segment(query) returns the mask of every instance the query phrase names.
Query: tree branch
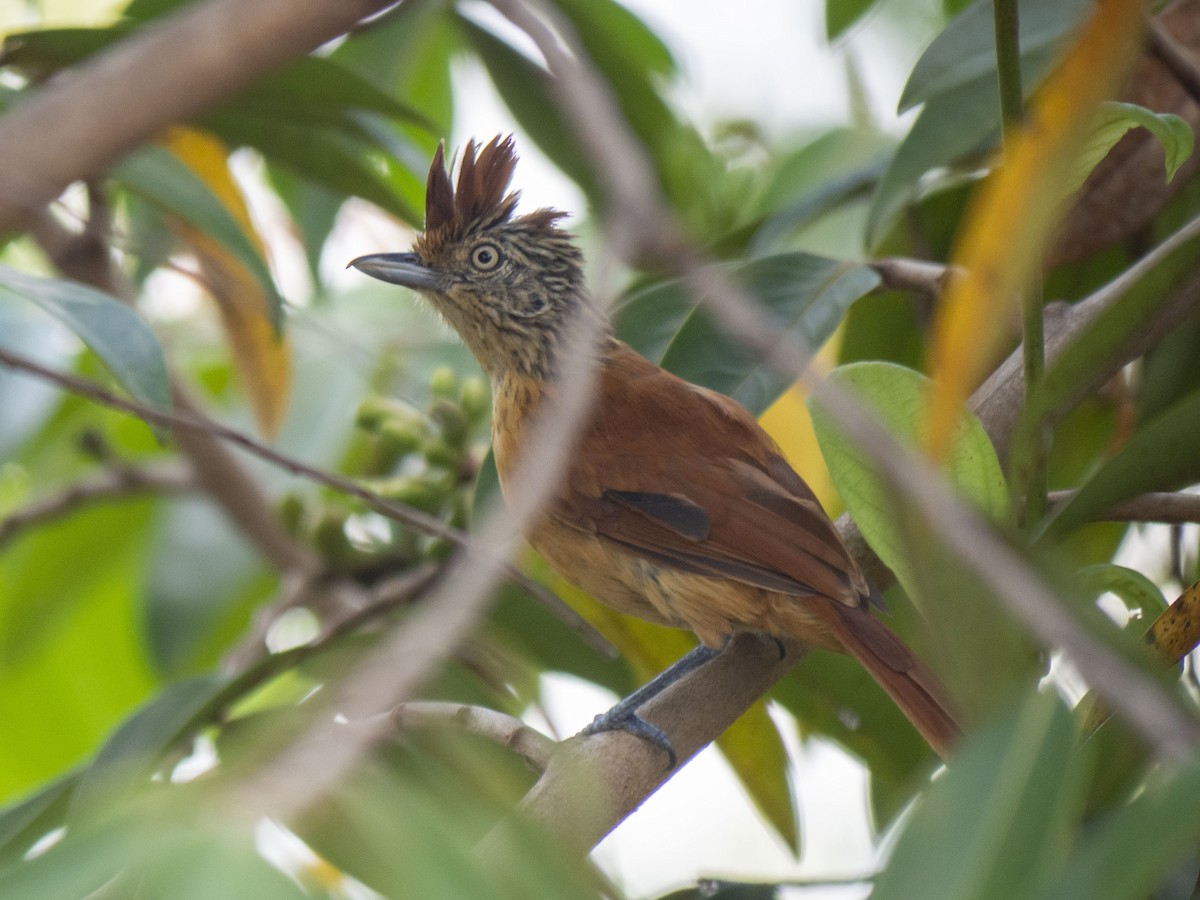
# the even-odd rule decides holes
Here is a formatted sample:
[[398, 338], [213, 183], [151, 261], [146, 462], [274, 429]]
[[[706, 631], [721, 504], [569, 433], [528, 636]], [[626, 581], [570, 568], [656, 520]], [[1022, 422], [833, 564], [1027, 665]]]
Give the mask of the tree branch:
[[454, 727], [483, 738], [520, 755], [533, 770], [540, 773], [545, 770], [558, 743], [514, 717], [489, 708], [466, 704], [430, 701], [415, 701], [397, 705], [386, 717], [390, 724], [400, 730], [446, 726]]
[[[1100, 516], [1096, 517], [1098, 521], [1123, 522], [1148, 522], [1170, 524], [1200, 523], [1200, 495], [1188, 493], [1152, 492], [1139, 495], [1117, 503]], [[1072, 490], [1052, 491], [1048, 497], [1052, 506], [1060, 506], [1072, 498], [1076, 492]]]
[[433, 516], [387, 499], [347, 478], [327, 472], [281, 453], [228, 426], [176, 412], [154, 408], [119, 396], [94, 382], [63, 372], [57, 371], [0, 347], [0, 364], [53, 383], [102, 405], [131, 414], [150, 424], [172, 429], [175, 433], [201, 432], [238, 446], [273, 465], [361, 500], [373, 510], [422, 532], [449, 541], [475, 559], [500, 570], [505, 578], [525, 590], [591, 643], [603, 652], [611, 649], [579, 614], [541, 584], [525, 575], [467, 533], [452, 527]]
[[916, 259], [896, 257], [891, 257], [868, 262], [867, 265], [878, 273], [883, 281], [883, 286], [889, 290], [915, 292], [931, 298], [938, 298], [943, 288], [950, 269], [947, 265]]
[[185, 6], [180, 12], [145, 27], [108, 50], [57, 76], [0, 117], [0, 201], [0, 232], [12, 231], [58, 196], [70, 183], [98, 173], [169, 125], [194, 118], [253, 81], [350, 30], [364, 18], [392, 5], [395, 0], [211, 0]]
[[197, 490], [199, 485], [194, 473], [186, 467], [172, 464], [157, 464], [144, 466], [119, 465], [110, 467], [99, 475], [77, 482], [56, 493], [35, 500], [19, 510], [0, 520], [0, 549], [24, 530], [71, 514], [89, 504], [129, 499], [148, 493], [183, 493]]

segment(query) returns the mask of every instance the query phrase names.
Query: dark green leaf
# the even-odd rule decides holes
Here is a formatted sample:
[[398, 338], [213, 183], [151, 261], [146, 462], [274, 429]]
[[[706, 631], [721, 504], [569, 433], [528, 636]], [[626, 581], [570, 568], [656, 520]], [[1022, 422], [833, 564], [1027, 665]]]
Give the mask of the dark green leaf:
[[1047, 526], [1047, 536], [1061, 536], [1109, 510], [1117, 502], [1147, 491], [1175, 490], [1200, 480], [1200, 455], [1196, 452], [1200, 443], [1200, 391], [1196, 391], [1176, 403], [1137, 431], [1115, 456], [1106, 462], [1053, 516]]
[[20, 857], [44, 834], [63, 823], [70, 797], [81, 777], [81, 773], [72, 773], [58, 779], [26, 800], [8, 807], [0, 813], [0, 867]]
[[219, 695], [227, 681], [219, 676], [206, 676], [177, 682], [163, 689], [152, 702], [137, 712], [117, 729], [101, 749], [76, 790], [72, 801], [72, 811], [76, 814], [97, 812], [101, 804], [137, 785], [140, 780], [148, 778], [155, 764], [161, 761], [165, 752], [181, 738], [184, 728]]
[[[990, 0], [978, 0], [935, 40], [913, 70], [901, 101], [901, 111], [923, 102], [925, 106], [893, 157], [877, 187], [867, 216], [867, 247], [877, 247], [900, 210], [915, 197], [919, 180], [929, 171], [952, 165], [987, 148], [999, 133], [999, 94], [995, 65], [992, 7]], [[1026, 0], [1021, 5], [1021, 78], [1027, 92], [1035, 87], [1057, 57], [1058, 44], [1087, 6], [1086, 0]]]
[[1000, 900], [1031, 896], [1065, 856], [1080, 807], [1087, 769], [1076, 746], [1073, 719], [1053, 694], [1032, 694], [1017, 713], [971, 735], [956, 752], [953, 764], [928, 790], [898, 839], [891, 861], [878, 878], [872, 900], [911, 900], [919, 897]]
[[[903, 112], [931, 99], [969, 84], [996, 81], [996, 60], [994, 19], [991, 0], [977, 0], [943, 30], [924, 52], [914, 67], [901, 96], [898, 111]], [[1023, 72], [1031, 57], [1052, 56], [1090, 7], [1088, 0], [1019, 0], [1018, 7]], [[998, 117], [999, 109], [993, 109], [993, 117]], [[1022, 78], [1027, 87], [1031, 87], [1027, 78]]]
[[[732, 396], [758, 415], [791, 383], [790, 377], [772, 370], [730, 337], [700, 308], [696, 307], [681, 283], [674, 279], [637, 291], [616, 314], [616, 333], [642, 353], [683, 378]], [[857, 264], [799, 253], [771, 256], [729, 267], [731, 273], [764, 308], [774, 327], [815, 352], [833, 332], [851, 304], [877, 286], [880, 278], [872, 269]]]
[[825, 0], [825, 23], [827, 40], [833, 41], [839, 37], [858, 21], [876, 4], [877, 0]]
[[367, 141], [365, 133], [338, 133], [334, 130], [310, 128], [300, 123], [273, 121], [260, 117], [221, 112], [209, 116], [205, 121], [223, 140], [235, 145], [247, 145], [259, 150], [267, 159], [318, 185], [338, 193], [362, 197], [413, 225], [419, 225], [423, 217], [405, 197], [423, 193], [420, 180], [394, 158]]
[[1046, 888], [1035, 895], [1042, 900], [1143, 900], [1164, 880], [1164, 873], [1194, 852], [1200, 837], [1200, 768], [1193, 763], [1176, 772], [1163, 773], [1151, 780], [1143, 792], [1128, 804], [1099, 819], [1089, 830], [1081, 835], [1069, 858]]
[[0, 265], [0, 286], [15, 295], [33, 302], [62, 322], [79, 336], [102, 360], [118, 381], [134, 399], [161, 408], [170, 408], [170, 385], [165, 361], [158, 343], [150, 329], [132, 309], [109, 295], [76, 282], [34, 276]]
[[559, 116], [549, 90], [547, 73], [504, 42], [468, 19], [460, 17], [460, 27], [487, 70], [492, 81], [505, 104], [525, 131], [529, 133], [550, 159], [595, 200], [597, 190], [594, 176], [578, 149], [573, 136]]
[[258, 281], [270, 303], [277, 326], [281, 323], [283, 302], [275, 287], [274, 280], [260, 252], [241, 225], [221, 201], [201, 179], [175, 155], [158, 145], [145, 145], [113, 167], [113, 175], [127, 187], [195, 228], [218, 243], [236, 258]]
[[669, 48], [642, 20], [624, 6], [612, 0], [556, 0], [556, 5], [570, 18], [585, 42], [590, 41], [589, 54], [595, 58], [593, 47], [600, 46], [602, 54], [637, 70], [644, 77], [649, 75], [668, 76], [675, 74], [677, 66]]

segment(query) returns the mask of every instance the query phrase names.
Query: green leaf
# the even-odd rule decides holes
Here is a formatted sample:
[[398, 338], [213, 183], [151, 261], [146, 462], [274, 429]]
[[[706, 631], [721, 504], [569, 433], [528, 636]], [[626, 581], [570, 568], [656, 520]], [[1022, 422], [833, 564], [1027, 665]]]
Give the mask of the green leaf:
[[135, 400], [160, 408], [169, 408], [171, 404], [169, 378], [163, 354], [151, 330], [134, 311], [114, 297], [76, 282], [33, 276], [0, 264], [0, 287], [15, 295], [33, 302], [62, 322], [79, 336], [98, 356], [117, 380]]
[[186, 222], [217, 242], [237, 259], [256, 279], [269, 299], [277, 326], [281, 322], [283, 303], [266, 263], [254, 243], [231, 213], [202, 180], [175, 155], [158, 145], [146, 145], [116, 164], [112, 172], [126, 187]]
[[99, 751], [75, 792], [71, 812], [99, 812], [114, 796], [135, 787], [140, 779], [148, 779], [154, 765], [162, 760], [163, 754], [179, 740], [185, 727], [218, 696], [226, 684], [226, 679], [218, 676], [206, 676], [184, 680], [168, 686], [118, 728]]
[[876, 5], [877, 0], [825, 0], [825, 15], [826, 37], [828, 41], [833, 41], [842, 35]]
[[[977, 0], [951, 22], [932, 42], [915, 64], [900, 98], [898, 112], [904, 112], [935, 97], [968, 85], [996, 81], [996, 61], [994, 18], [991, 0]], [[1033, 87], [1025, 68], [1031, 60], [1053, 56], [1062, 41], [1068, 37], [1090, 7], [1088, 0], [1019, 0], [1018, 6], [1023, 82], [1028, 90]], [[993, 120], [998, 122], [999, 111], [998, 107], [990, 110]]]
[[1136, 104], [1113, 101], [1107, 101], [1102, 104], [1092, 128], [1092, 132], [1063, 188], [1064, 194], [1069, 194], [1081, 187], [1093, 170], [1128, 131], [1137, 127], [1145, 128], [1158, 138], [1163, 147], [1167, 182], [1171, 180], [1178, 169], [1192, 154], [1194, 147], [1194, 133], [1187, 121], [1171, 113], [1157, 113]]
[[[1134, 346], [1150, 321], [1160, 313], [1164, 298], [1174, 293], [1195, 270], [1195, 261], [1200, 250], [1200, 227], [1190, 223], [1104, 288], [1102, 309], [1047, 368], [1047, 372], [1021, 412], [1013, 432], [1010, 451], [1010, 476], [1016, 485], [1025, 484], [1045, 431], [1095, 386], [1098, 379], [1117, 361], [1127, 358], [1129, 346]], [[1098, 506], [1085, 513], [1078, 496], [1057, 512], [1050, 529], [1061, 538], [1071, 520], [1077, 523], [1100, 511]], [[1187, 433], [1186, 421], [1163, 425], [1163, 436]], [[1158, 449], [1185, 467], [1187, 461], [1178, 459], [1167, 446]], [[1143, 466], [1147, 476], [1151, 468]]]
[[1139, 571], [1123, 566], [1112, 564], [1097, 564], [1080, 569], [1074, 574], [1083, 591], [1094, 597], [1107, 592], [1115, 594], [1131, 609], [1140, 610], [1145, 621], [1152, 621], [1167, 608], [1168, 604], [1160, 588], [1152, 581]]
[[24, 793], [56, 777], [91, 755], [106, 733], [156, 686], [144, 656], [136, 607], [130, 600], [140, 591], [154, 504], [146, 500], [90, 507], [70, 517], [28, 532], [0, 555], [0, 680], [0, 718], [12, 739], [0, 741], [0, 800]]
[[557, 0], [556, 4], [573, 23], [579, 32], [581, 40], [589, 42], [588, 53], [595, 58], [592, 45], [601, 48], [603, 54], [639, 72], [641, 77], [646, 78], [652, 75], [668, 77], [677, 73], [677, 66], [669, 47], [639, 18], [623, 5], [612, 0]]
[[507, 44], [467, 18], [459, 16], [459, 24], [463, 33], [485, 67], [500, 96], [519, 124], [535, 141], [540, 149], [594, 201], [600, 200], [594, 175], [579, 151], [573, 136], [558, 114], [550, 93], [547, 73]]
[[[1094, 822], [1079, 838], [1070, 857], [1045, 889], [1034, 895], [1041, 900], [1140, 900], [1155, 893], [1154, 889], [1163, 883], [1165, 873], [1192, 854], [1200, 837], [1200, 767], [1193, 763], [1179, 771], [1153, 778], [1136, 799]], [[1190, 883], [1186, 892], [1176, 896], [1190, 896]]]
[[62, 824], [71, 795], [80, 780], [81, 773], [75, 772], [60, 778], [30, 797], [3, 810], [0, 814], [0, 868], [16, 859], [20, 859], [41, 836]]
[[[867, 247], [877, 248], [901, 210], [917, 196], [921, 178], [931, 171], [969, 160], [987, 150], [999, 135], [999, 91], [995, 66], [994, 29], [991, 0], [978, 0], [938, 36], [915, 66], [900, 102], [901, 111], [922, 103], [926, 104], [893, 156], [872, 197], [866, 228]], [[1020, 5], [1022, 85], [1030, 92], [1057, 59], [1058, 44], [1088, 7], [1086, 0], [1026, 0]]]
[[1100, 516], [1118, 502], [1148, 491], [1169, 491], [1181, 488], [1200, 480], [1200, 455], [1196, 452], [1200, 443], [1200, 391], [1195, 391], [1174, 404], [1140, 429], [1053, 515], [1046, 527], [1046, 537], [1061, 537], [1088, 521]]
[[[720, 328], [703, 308], [695, 305], [690, 294], [678, 280], [669, 280], [635, 292], [615, 315], [616, 335], [630, 342], [639, 352], [683, 378], [733, 397], [757, 416], [792, 382], [790, 376], [774, 371]], [[728, 267], [728, 272], [760, 303], [778, 332], [816, 351], [833, 332], [851, 304], [878, 286], [880, 277], [867, 266], [800, 253], [790, 253], [767, 257]]]
[[415, 197], [419, 190], [418, 178], [392, 157], [382, 153], [366, 139], [369, 135], [356, 124], [354, 131], [311, 127], [301, 122], [275, 121], [262, 117], [221, 111], [210, 115], [204, 123], [229, 144], [250, 146], [260, 151], [268, 160], [313, 183], [338, 193], [361, 197], [415, 226], [421, 223], [423, 216], [406, 196]]
[[[817, 438], [832, 478], [848, 510], [873, 550], [895, 573], [901, 584], [912, 594], [919, 582], [913, 569], [902, 519], [895, 514], [889, 491], [855, 445], [846, 438], [819, 403], [810, 399], [809, 405]], [[861, 362], [838, 367], [829, 377], [836, 385], [853, 390], [905, 445], [916, 446], [923, 426], [930, 383], [924, 375], [895, 364], [879, 362]], [[965, 412], [958, 426], [946, 464], [946, 474], [956, 491], [994, 520], [1004, 520], [1009, 514], [1008, 491], [996, 453], [978, 418]]]
[[876, 882], [871, 900], [911, 900], [918, 897], [1002, 900], [1030, 896], [1066, 855], [1080, 807], [1087, 771], [1076, 745], [1073, 719], [1054, 695], [1032, 694], [1017, 713], [971, 735], [959, 749], [951, 766], [927, 791], [897, 841], [891, 860]]

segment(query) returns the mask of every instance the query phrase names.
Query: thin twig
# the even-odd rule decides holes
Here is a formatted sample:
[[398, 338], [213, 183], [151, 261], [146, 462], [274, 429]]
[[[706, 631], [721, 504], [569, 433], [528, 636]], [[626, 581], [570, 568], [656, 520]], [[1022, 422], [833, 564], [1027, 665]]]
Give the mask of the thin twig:
[[883, 282], [883, 287], [889, 290], [915, 292], [934, 299], [940, 295], [951, 268], [944, 264], [916, 259], [897, 257], [889, 257], [868, 262], [867, 265], [879, 274]]
[[149, 493], [175, 494], [198, 490], [199, 485], [195, 475], [189, 468], [175, 464], [153, 464], [142, 466], [121, 465], [110, 467], [98, 475], [73, 483], [59, 492], [36, 499], [19, 510], [0, 520], [0, 549], [24, 530], [69, 515], [90, 504], [131, 499]]
[[435, 517], [387, 499], [349, 479], [328, 472], [281, 453], [259, 442], [242, 432], [219, 423], [148, 406], [122, 397], [96, 383], [68, 373], [57, 371], [0, 347], [0, 364], [53, 383], [102, 405], [129, 413], [150, 424], [181, 431], [201, 432], [235, 445], [266, 461], [295, 475], [304, 477], [361, 500], [373, 510], [422, 532], [451, 542], [477, 560], [498, 566], [508, 580], [524, 589], [600, 650], [611, 653], [611, 648], [582, 617], [541, 584], [500, 559], [469, 534], [448, 525]]
[[397, 705], [386, 717], [392, 726], [400, 730], [446, 726], [451, 726], [483, 738], [520, 755], [533, 770], [540, 773], [544, 771], [558, 743], [515, 717], [489, 708], [466, 704], [431, 701], [415, 701]]
[[[1191, 493], [1151, 492], [1133, 497], [1115, 504], [1101, 514], [1094, 517], [1097, 521], [1124, 522], [1146, 522], [1170, 524], [1200, 523], [1200, 495]], [[1073, 490], [1051, 491], [1049, 498], [1052, 508], [1060, 506], [1070, 500], [1077, 492]]]

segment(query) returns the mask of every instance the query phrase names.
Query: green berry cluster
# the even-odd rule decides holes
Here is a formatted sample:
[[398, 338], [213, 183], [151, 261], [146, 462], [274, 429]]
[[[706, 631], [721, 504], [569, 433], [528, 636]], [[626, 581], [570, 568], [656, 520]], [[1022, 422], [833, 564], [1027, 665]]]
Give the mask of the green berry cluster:
[[[459, 378], [450, 367], [436, 368], [429, 378], [429, 405], [423, 410], [403, 401], [387, 396], [370, 396], [360, 403], [354, 420], [359, 433], [347, 467], [359, 474], [360, 484], [385, 498], [438, 517], [455, 527], [467, 527], [471, 495], [484, 445], [482, 439], [490, 408], [490, 392], [485, 381], [477, 377]], [[363, 574], [393, 572], [424, 559], [442, 559], [454, 549], [448, 542], [421, 534], [342, 497], [329, 497], [316, 501], [292, 494], [285, 497], [280, 511], [285, 527], [295, 536], [312, 544], [331, 569]]]

